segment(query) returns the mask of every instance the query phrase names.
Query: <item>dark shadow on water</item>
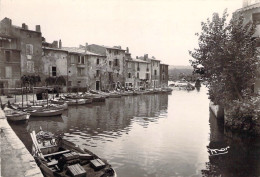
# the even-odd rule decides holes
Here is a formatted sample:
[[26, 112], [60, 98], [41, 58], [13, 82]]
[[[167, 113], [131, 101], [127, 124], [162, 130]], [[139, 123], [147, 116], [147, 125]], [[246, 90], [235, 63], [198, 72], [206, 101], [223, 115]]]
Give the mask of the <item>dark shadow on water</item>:
[[210, 142], [208, 147], [212, 149], [217, 149], [224, 148], [228, 146], [230, 147], [227, 154], [211, 156], [209, 154], [209, 162], [206, 163], [206, 169], [201, 170], [202, 175], [207, 177], [212, 176], [222, 176], [235, 177], [260, 176], [260, 138], [253, 137], [234, 133], [226, 131], [223, 126], [223, 123], [219, 123], [212, 113], [211, 113], [209, 121], [210, 123]]

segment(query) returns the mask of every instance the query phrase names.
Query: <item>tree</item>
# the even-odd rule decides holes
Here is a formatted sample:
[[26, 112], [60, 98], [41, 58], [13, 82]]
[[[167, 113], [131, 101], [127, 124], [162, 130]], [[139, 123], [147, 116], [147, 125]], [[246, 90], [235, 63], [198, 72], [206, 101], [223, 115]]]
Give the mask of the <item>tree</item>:
[[198, 65], [203, 65], [203, 71], [201, 68], [198, 70], [202, 71], [202, 77], [208, 82], [209, 94], [210, 99], [215, 103], [224, 106], [233, 101], [234, 100], [238, 100], [242, 101], [243, 99], [248, 98], [248, 95], [252, 94], [252, 87], [255, 81], [257, 70], [258, 62], [257, 58], [258, 52], [256, 48], [256, 39], [252, 38], [252, 36], [255, 32], [255, 25], [250, 22], [246, 24], [244, 22], [244, 18], [238, 14], [234, 14], [229, 23], [227, 23], [227, 19], [228, 15], [226, 9], [220, 18], [218, 13], [214, 13], [211, 22], [208, 18], [206, 22], [202, 22], [201, 25], [202, 29], [201, 34], [195, 34], [199, 37], [198, 42], [199, 48], [189, 51], [190, 55], [195, 59], [190, 61], [196, 71]]

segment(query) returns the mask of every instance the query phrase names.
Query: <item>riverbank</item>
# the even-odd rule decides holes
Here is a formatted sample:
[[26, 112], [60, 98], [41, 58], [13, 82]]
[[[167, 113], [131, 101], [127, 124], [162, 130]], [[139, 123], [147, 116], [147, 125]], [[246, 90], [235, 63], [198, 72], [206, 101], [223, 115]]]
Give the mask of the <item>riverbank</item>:
[[11, 176], [17, 176], [34, 177], [43, 177], [43, 176], [34, 159], [22, 142], [17, 136], [13, 130], [10, 126], [5, 117], [4, 113], [0, 108], [0, 139], [1, 137], [0, 146], [1, 153], [0, 164], [0, 176], [6, 177]]

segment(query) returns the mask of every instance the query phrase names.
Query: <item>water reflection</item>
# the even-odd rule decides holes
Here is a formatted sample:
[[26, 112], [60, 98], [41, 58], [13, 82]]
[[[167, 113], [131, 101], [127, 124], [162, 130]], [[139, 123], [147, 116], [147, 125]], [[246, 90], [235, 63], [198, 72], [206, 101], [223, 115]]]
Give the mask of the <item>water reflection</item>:
[[244, 135], [240, 135], [224, 130], [223, 124], [217, 122], [217, 120], [211, 112], [210, 119], [210, 141], [208, 147], [213, 148], [219, 148], [229, 146], [228, 154], [216, 156], [209, 156], [209, 162], [206, 163], [206, 170], [202, 170], [202, 174], [205, 176], [242, 176], [240, 177], [249, 176], [259, 176], [260, 172], [260, 138], [252, 137]]
[[[45, 130], [51, 131], [56, 134], [62, 134], [67, 139], [92, 151], [110, 162], [116, 170], [119, 176], [128, 177], [145, 177], [194, 176], [260, 176], [260, 140], [257, 138], [237, 136], [226, 131], [209, 110], [209, 102], [206, 88], [203, 85], [200, 89], [188, 92], [183, 90], [173, 91], [172, 95], [161, 94], [123, 97], [121, 98], [107, 99], [105, 103], [97, 103], [89, 105], [70, 107], [61, 117], [41, 118], [30, 118], [26, 124], [12, 124], [12, 127], [29, 150], [31, 150], [31, 141], [29, 134], [32, 130], [38, 130], [40, 126]], [[209, 156], [207, 147], [212, 148], [220, 148], [230, 146], [228, 154], [221, 156]]]

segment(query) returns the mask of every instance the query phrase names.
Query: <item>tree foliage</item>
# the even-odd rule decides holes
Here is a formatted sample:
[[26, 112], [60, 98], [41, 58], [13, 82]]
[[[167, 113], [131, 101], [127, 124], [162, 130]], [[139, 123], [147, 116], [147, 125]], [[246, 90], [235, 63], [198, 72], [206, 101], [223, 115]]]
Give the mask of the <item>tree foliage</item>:
[[60, 76], [56, 77], [47, 77], [45, 80], [46, 84], [49, 85], [54, 85], [65, 86], [66, 84], [66, 80], [63, 76]]
[[21, 78], [22, 87], [23, 86], [34, 86], [38, 83], [41, 82], [41, 79], [39, 75], [23, 75]]
[[242, 100], [252, 92], [251, 89], [255, 81], [258, 63], [257, 58], [258, 52], [256, 48], [256, 39], [252, 38], [252, 36], [255, 32], [255, 25], [250, 22], [246, 24], [244, 22], [244, 18], [235, 13], [229, 22], [227, 22], [228, 13], [225, 10], [221, 18], [218, 13], [214, 13], [211, 20], [207, 19], [207, 21], [201, 23], [202, 30], [199, 35], [197, 32], [199, 48], [190, 51], [190, 55], [195, 59], [190, 61], [196, 71], [198, 65], [204, 65], [203, 69], [200, 68], [200, 71], [203, 71], [202, 76], [208, 82], [209, 94], [211, 100], [216, 104], [225, 105], [232, 100]]

